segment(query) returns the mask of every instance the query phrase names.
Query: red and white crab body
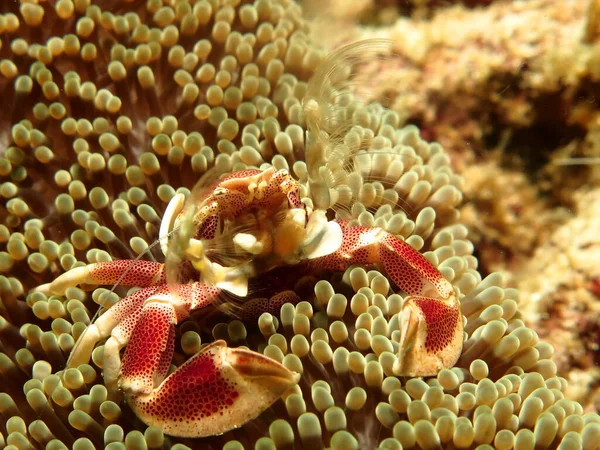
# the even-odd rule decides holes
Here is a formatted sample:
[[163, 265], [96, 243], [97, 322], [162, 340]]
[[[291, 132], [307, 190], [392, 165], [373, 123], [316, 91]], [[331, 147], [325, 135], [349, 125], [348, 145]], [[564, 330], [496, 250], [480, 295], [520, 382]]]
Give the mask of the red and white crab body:
[[[167, 227], [182, 227], [193, 225], [180, 243], [175, 268], [185, 259], [201, 272], [201, 280], [168, 281], [168, 271], [163, 264], [139, 260], [124, 260], [92, 264], [71, 270], [38, 290], [50, 294], [62, 294], [68, 286], [78, 285], [119, 284], [143, 287], [110, 308], [83, 334], [70, 358], [69, 365], [76, 366], [89, 361], [93, 348], [100, 339], [106, 338], [103, 367], [106, 385], [115, 393], [118, 385], [124, 392], [131, 407], [144, 422], [160, 426], [166, 433], [178, 436], [197, 437], [223, 433], [257, 416], [298, 381], [299, 376], [278, 363], [256, 352], [226, 347], [222, 340], [205, 347], [167, 377], [174, 348], [174, 333], [176, 324], [187, 318], [193, 310], [204, 308], [217, 300], [223, 289], [232, 286], [246, 294], [248, 279], [278, 264], [310, 259], [316, 267], [341, 272], [351, 265], [382, 265], [391, 280], [408, 295], [400, 311], [401, 335], [394, 371], [397, 376], [427, 376], [454, 365], [462, 349], [463, 325], [459, 304], [453, 287], [427, 259], [404, 241], [377, 227], [351, 226], [345, 221], [328, 221], [323, 211], [308, 212], [299, 201], [299, 186], [286, 171], [264, 170], [252, 170], [231, 174], [215, 185], [213, 192], [198, 199], [191, 212], [186, 210], [190, 203], [176, 197], [168, 208]], [[224, 266], [211, 261], [204, 249], [204, 242], [217, 239], [224, 222], [239, 223], [247, 212], [265, 220], [246, 233], [262, 246], [255, 253], [244, 247], [253, 257], [239, 266]], [[287, 290], [268, 301], [274, 314], [286, 301], [299, 301], [293, 292]], [[122, 364], [119, 351], [126, 345]], [[173, 243], [172, 236], [167, 246], [167, 256]], [[168, 233], [161, 236], [164, 242]]]

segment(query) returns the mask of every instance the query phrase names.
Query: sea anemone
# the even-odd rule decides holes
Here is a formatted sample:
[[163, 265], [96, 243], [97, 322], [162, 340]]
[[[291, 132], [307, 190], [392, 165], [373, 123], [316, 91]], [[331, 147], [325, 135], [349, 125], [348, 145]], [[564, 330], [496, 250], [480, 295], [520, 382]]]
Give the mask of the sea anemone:
[[[106, 307], [119, 300], [118, 294], [99, 287], [89, 295], [81, 288], [69, 288], [64, 296], [46, 296], [31, 289], [80, 264], [141, 255], [157, 237], [160, 218], [168, 201], [178, 190], [185, 193], [212, 166], [225, 173], [250, 166], [288, 168], [310, 193], [305, 162], [305, 126], [301, 103], [307, 91], [307, 82], [325, 56], [308, 38], [300, 9], [293, 1], [196, 1], [128, 3], [60, 0], [55, 3], [22, 2], [0, 17], [1, 44], [0, 81], [9, 107], [0, 114], [1, 137], [7, 148], [0, 160], [1, 194], [6, 200], [0, 214], [0, 337], [1, 443], [20, 448], [186, 448], [389, 448], [469, 448], [480, 445], [501, 448], [596, 448], [600, 432], [600, 416], [583, 413], [581, 405], [564, 398], [565, 380], [557, 376], [551, 347], [525, 326], [518, 310], [518, 291], [504, 288], [499, 274], [481, 279], [466, 228], [458, 223], [462, 181], [452, 170], [442, 146], [422, 140], [416, 127], [398, 128], [399, 116], [377, 105], [358, 107], [346, 96], [339, 101], [352, 125], [346, 145], [351, 146], [353, 139], [368, 150], [359, 160], [358, 173], [340, 181], [335, 172], [323, 174], [323, 182], [338, 194], [335, 204], [361, 224], [380, 226], [420, 250], [460, 291], [468, 336], [458, 365], [427, 379], [394, 377], [391, 370], [397, 347], [398, 311], [403, 300], [382, 272], [357, 267], [313, 281], [308, 290], [301, 280], [293, 287], [304, 301], [283, 306], [279, 318], [264, 313], [254, 325], [231, 319], [213, 325], [209, 333], [194, 319], [180, 326], [176, 364], [198, 351], [203, 342], [219, 338], [263, 352], [303, 375], [299, 385], [257, 419], [221, 436], [200, 440], [168, 438], [157, 427], [146, 427], [124, 406], [108, 400], [101, 374], [102, 346], [95, 349], [91, 363], [60, 372], [71, 349], [100, 303]], [[143, 256], [162, 260], [156, 247]]]

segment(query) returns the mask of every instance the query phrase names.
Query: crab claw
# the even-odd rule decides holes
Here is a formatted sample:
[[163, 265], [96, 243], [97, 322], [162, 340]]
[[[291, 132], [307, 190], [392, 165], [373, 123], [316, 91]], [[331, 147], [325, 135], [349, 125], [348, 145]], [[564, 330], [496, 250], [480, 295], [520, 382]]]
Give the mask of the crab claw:
[[160, 225], [159, 233], [160, 247], [164, 256], [167, 256], [168, 250], [168, 235], [173, 229], [177, 216], [182, 212], [186, 198], [182, 193], [178, 193], [172, 197], [172, 198], [169, 202]]
[[129, 404], [139, 418], [147, 424], [160, 427], [165, 433], [173, 436], [194, 438], [220, 434], [238, 427], [255, 418], [298, 382], [300, 375], [289, 370], [279, 363], [261, 354], [240, 348], [228, 348], [223, 340], [208, 345], [169, 376], [149, 394], [126, 394]]
[[418, 296], [410, 296], [406, 298], [399, 316], [401, 333], [399, 345], [400, 350], [393, 368], [394, 374], [400, 376], [429, 376], [437, 374], [441, 369], [454, 366], [460, 354], [463, 338], [462, 315], [454, 293], [449, 299], [442, 300]]
[[314, 259], [331, 254], [336, 251], [342, 246], [343, 240], [343, 233], [339, 223], [332, 221], [328, 221], [325, 210], [316, 210], [312, 212], [306, 228], [307, 233], [302, 247], [302, 251], [306, 259]]

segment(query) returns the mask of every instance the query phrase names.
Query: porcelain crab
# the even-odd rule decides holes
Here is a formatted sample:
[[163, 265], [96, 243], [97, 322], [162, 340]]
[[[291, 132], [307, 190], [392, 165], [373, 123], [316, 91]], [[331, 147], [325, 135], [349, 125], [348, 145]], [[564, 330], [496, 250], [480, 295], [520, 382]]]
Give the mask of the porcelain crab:
[[[287, 171], [270, 169], [232, 173], [219, 182], [209, 194], [192, 200], [199, 203], [189, 210], [191, 204], [175, 196], [166, 210], [165, 223], [179, 228], [192, 223], [192, 235], [182, 232], [177, 243], [173, 233], [165, 246], [167, 264], [138, 260], [122, 260], [98, 263], [72, 269], [38, 290], [50, 294], [63, 294], [68, 286], [81, 285], [119, 284], [142, 288], [114, 305], [89, 326], [70, 357], [69, 367], [88, 362], [96, 342], [108, 337], [104, 350], [104, 377], [108, 389], [121, 388], [134, 412], [146, 423], [160, 426], [167, 434], [192, 437], [220, 434], [257, 416], [298, 381], [299, 375], [263, 355], [245, 349], [229, 348], [221, 340], [205, 347], [167, 377], [174, 348], [174, 331], [176, 324], [187, 318], [193, 310], [201, 309], [218, 300], [224, 290], [231, 289], [244, 296], [248, 279], [274, 266], [309, 259], [324, 270], [341, 271], [352, 265], [381, 264], [393, 282], [408, 295], [400, 313], [402, 327], [395, 373], [400, 376], [433, 375], [443, 368], [452, 366], [459, 356], [463, 340], [462, 317], [454, 288], [427, 259], [405, 242], [377, 227], [351, 226], [344, 220], [328, 221], [325, 214], [304, 208], [297, 195], [298, 185]], [[204, 244], [218, 238], [228, 221], [237, 222], [248, 213], [271, 218], [257, 226], [248, 226], [240, 239], [242, 248], [253, 258], [236, 266], [227, 266], [211, 261]], [[201, 279], [184, 281], [181, 277], [182, 255], [201, 273]], [[284, 291], [267, 302], [274, 314], [285, 301], [298, 301], [293, 291]], [[178, 259], [172, 258], [171, 243], [182, 252]], [[168, 282], [170, 270], [178, 270], [178, 278]], [[122, 364], [119, 351], [126, 345]]]
[[[324, 96], [337, 95], [338, 89], [327, 84], [345, 74], [346, 62], [363, 58], [372, 42], [344, 48], [326, 60], [309, 83], [305, 105], [307, 132], [313, 140], [313, 151], [305, 151], [310, 176], [308, 189], [313, 191], [315, 201], [311, 205], [302, 198], [303, 187], [287, 170], [266, 166], [201, 179], [187, 199], [183, 194], [176, 194], [167, 207], [160, 227], [159, 240], [165, 259], [165, 264], [137, 259], [97, 263], [73, 269], [37, 289], [47, 294], [63, 294], [68, 287], [78, 285], [126, 285], [140, 288], [104, 312], [79, 339], [69, 359], [69, 368], [88, 362], [96, 343], [106, 338], [103, 367], [106, 387], [114, 394], [121, 389], [134, 412], [147, 424], [160, 426], [167, 434], [183, 437], [200, 437], [224, 433], [256, 417], [299, 381], [299, 375], [259, 353], [237, 348], [229, 348], [220, 340], [207, 345], [172, 373], [167, 374], [174, 349], [174, 332], [176, 324], [188, 318], [192, 312], [218, 302], [228, 293], [247, 298], [249, 280], [264, 276], [274, 269], [298, 264], [333, 271], [342, 271], [353, 265], [381, 265], [394, 285], [407, 294], [398, 317], [401, 325], [397, 356], [393, 369], [397, 376], [427, 376], [454, 365], [461, 353], [463, 341], [463, 319], [455, 289], [425, 257], [403, 240], [380, 228], [354, 225], [347, 220], [334, 220], [327, 214], [332, 200], [318, 201], [318, 190], [328, 191], [319, 178], [320, 164], [329, 158], [329, 168], [344, 169], [344, 154], [338, 145], [352, 131]], [[251, 298], [241, 304], [238, 315], [248, 318], [264, 312], [277, 313], [282, 304], [300, 300], [293, 291], [283, 290], [266, 301]], [[376, 41], [374, 48], [378, 50], [385, 42]], [[127, 345], [121, 363], [120, 350]], [[346, 108], [343, 101], [337, 107]]]

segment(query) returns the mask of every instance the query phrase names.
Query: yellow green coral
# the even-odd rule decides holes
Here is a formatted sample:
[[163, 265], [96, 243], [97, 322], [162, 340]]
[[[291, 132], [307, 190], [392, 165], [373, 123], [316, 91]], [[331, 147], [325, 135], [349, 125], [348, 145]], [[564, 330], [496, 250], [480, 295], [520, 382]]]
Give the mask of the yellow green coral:
[[[5, 200], [0, 228], [0, 337], [1, 443], [19, 448], [185, 448], [199, 445], [209, 448], [430, 448], [470, 448], [481, 444], [501, 448], [595, 448], [600, 432], [600, 417], [583, 413], [581, 405], [564, 398], [565, 380], [557, 376], [551, 349], [523, 324], [518, 308], [518, 292], [504, 287], [498, 274], [481, 280], [466, 228], [457, 223], [462, 180], [453, 173], [441, 145], [424, 142], [415, 127], [398, 129], [399, 117], [376, 106], [358, 110], [351, 119], [371, 150], [361, 162], [366, 177], [357, 184], [337, 185], [340, 195], [355, 196], [350, 216], [362, 224], [381, 226], [419, 248], [461, 292], [468, 337], [458, 366], [428, 379], [399, 379], [390, 372], [398, 338], [398, 311], [402, 300], [379, 271], [351, 268], [306, 290], [301, 281], [295, 288], [305, 301], [284, 307], [279, 318], [264, 313], [255, 325], [232, 320], [215, 325], [209, 335], [193, 320], [182, 324], [176, 365], [199, 349], [203, 341], [219, 338], [263, 352], [304, 375], [298, 387], [252, 423], [224, 435], [201, 441], [171, 439], [154, 427], [146, 427], [124, 406], [108, 400], [101, 376], [102, 345], [94, 350], [91, 363], [57, 374], [96, 308], [116, 303], [120, 296], [100, 287], [89, 295], [80, 288], [70, 288], [64, 296], [47, 296], [29, 290], [80, 264], [139, 255], [156, 239], [164, 206], [178, 189], [185, 193], [211, 166], [226, 171], [269, 164], [288, 169], [306, 183], [304, 128], [301, 103], [308, 79], [324, 55], [309, 42], [299, 7], [291, 1], [148, 1], [144, 4], [60, 0], [53, 5], [22, 2], [18, 12], [1, 15], [0, 82], [10, 108], [2, 112], [1, 138], [10, 144], [0, 160], [1, 194]], [[156, 247], [146, 257], [161, 259]]]

